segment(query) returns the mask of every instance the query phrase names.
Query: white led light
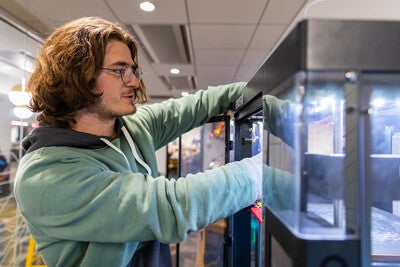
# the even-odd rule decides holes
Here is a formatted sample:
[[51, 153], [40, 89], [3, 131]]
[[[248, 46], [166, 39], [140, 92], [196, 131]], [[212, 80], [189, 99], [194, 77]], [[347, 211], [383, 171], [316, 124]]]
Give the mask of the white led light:
[[30, 118], [33, 114], [29, 109], [25, 107], [18, 106], [13, 108], [13, 112], [16, 117], [20, 119], [26, 119]]
[[377, 108], [383, 107], [386, 103], [385, 104], [385, 99], [381, 98], [377, 98], [373, 100], [372, 105]]
[[8, 96], [10, 100], [14, 105], [18, 106], [25, 105], [29, 104], [31, 98], [31, 94], [26, 92], [18, 91], [10, 91], [8, 94]]
[[152, 3], [148, 1], [146, 1], [141, 3], [140, 2], [140, 7], [143, 11], [150, 12], [155, 10], [155, 5]]
[[170, 73], [173, 74], [179, 74], [180, 72], [180, 70], [176, 68], [172, 68], [171, 70], [170, 68]]

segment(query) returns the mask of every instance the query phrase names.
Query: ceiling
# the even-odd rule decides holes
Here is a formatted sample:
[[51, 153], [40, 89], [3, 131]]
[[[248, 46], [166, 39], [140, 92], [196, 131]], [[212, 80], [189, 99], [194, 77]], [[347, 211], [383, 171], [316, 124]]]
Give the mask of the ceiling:
[[[54, 28], [68, 21], [84, 16], [98, 16], [124, 24], [139, 41], [141, 48], [139, 55], [139, 63], [144, 71], [144, 80], [147, 86], [150, 102], [157, 102], [173, 97], [180, 97], [182, 92], [192, 93], [199, 89], [205, 89], [209, 86], [239, 81], [249, 81], [274, 48], [295, 23], [306, 16], [321, 17], [398, 19], [399, 0], [381, 0], [378, 7], [375, 0], [281, 0], [154, 0], [156, 11], [149, 13], [139, 10], [139, 0], [70, 0], [66, 1], [46, 0], [0, 0], [0, 14], [3, 19], [10, 20], [41, 39], [46, 37]], [[174, 66], [181, 70], [180, 74], [173, 75], [168, 72]]]
[[[199, 89], [205, 89], [209, 86], [239, 81], [249, 81], [271, 50], [305, 4], [306, 0], [167, 0], [155, 0], [156, 10], [151, 13], [140, 11], [138, 0], [70, 0], [66, 1], [44, 0], [0, 0], [0, 7], [2, 13], [39, 37], [44, 38], [56, 27], [71, 20], [84, 16], [99, 16], [112, 21], [117, 21], [125, 25], [139, 41], [141, 48], [139, 62], [144, 71], [144, 80], [147, 86], [150, 102], [158, 102], [171, 97], [180, 97], [182, 92], [193, 92]], [[172, 75], [169, 71], [174, 66], [181, 70], [180, 74]]]

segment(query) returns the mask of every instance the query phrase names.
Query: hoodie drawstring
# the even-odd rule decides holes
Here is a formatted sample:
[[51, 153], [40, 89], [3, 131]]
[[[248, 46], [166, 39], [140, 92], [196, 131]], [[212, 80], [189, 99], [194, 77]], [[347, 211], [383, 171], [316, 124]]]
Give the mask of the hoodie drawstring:
[[[141, 166], [145, 168], [148, 174], [150, 175], [153, 173], [152, 172], [148, 164], [145, 163], [139, 156], [136, 149], [132, 138], [125, 127], [123, 125], [121, 129], [126, 138], [130, 147], [132, 153], [135, 159]], [[111, 142], [105, 138], [100, 138], [103, 142], [116, 151], [124, 157], [128, 165], [129, 165], [129, 162], [125, 154], [117, 147]]]

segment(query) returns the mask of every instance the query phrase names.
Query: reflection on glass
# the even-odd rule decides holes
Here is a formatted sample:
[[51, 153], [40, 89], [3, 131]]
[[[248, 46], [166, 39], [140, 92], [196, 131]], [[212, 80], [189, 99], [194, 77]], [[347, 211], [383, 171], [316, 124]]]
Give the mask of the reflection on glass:
[[40, 44], [37, 40], [18, 29], [3, 21], [0, 21], [0, 135], [0, 245], [1, 249], [0, 266], [19, 266], [24, 264], [26, 258], [27, 244], [26, 240], [29, 240], [29, 233], [16, 206], [13, 193], [13, 184], [16, 170], [22, 155], [21, 141], [37, 124], [33, 115], [25, 106], [27, 102], [26, 94], [16, 93], [22, 91], [22, 85], [31, 72], [34, 63], [35, 53]]
[[400, 215], [399, 211], [400, 189], [400, 95], [399, 91], [400, 85], [400, 79], [394, 75], [369, 75], [367, 85], [370, 92], [369, 109], [371, 144], [371, 173], [370, 177], [372, 182], [371, 199], [372, 203], [371, 216], [371, 251], [373, 263], [388, 264], [387, 266], [395, 263], [400, 264]]
[[[265, 129], [264, 134], [266, 159], [265, 163], [270, 166], [290, 173], [291, 177], [286, 176], [287, 182], [276, 182], [276, 197], [270, 201], [275, 201], [280, 197], [288, 200], [283, 206], [276, 203], [265, 203], [278, 214], [283, 221], [299, 234], [306, 235], [310, 238], [319, 238], [327, 235], [342, 238], [345, 234], [345, 217], [343, 205], [345, 205], [344, 178], [344, 158], [345, 134], [344, 130], [345, 118], [343, 111], [344, 105], [343, 81], [339, 79], [340, 73], [333, 80], [325, 79], [324, 73], [308, 75], [307, 87], [301, 86], [304, 76], [300, 74], [296, 76], [288, 89], [275, 99], [268, 97], [264, 97], [264, 110], [268, 112], [277, 103], [282, 102], [279, 112], [270, 117], [266, 113]], [[293, 196], [288, 196], [287, 192], [292, 192]]]
[[[273, 195], [265, 204], [294, 234], [307, 240], [361, 240], [362, 257], [370, 257], [373, 264], [381, 266], [400, 265], [400, 76], [396, 74], [360, 74], [358, 83], [349, 82], [341, 72], [317, 73], [308, 72], [307, 74], [299, 73], [294, 76], [289, 86], [276, 95], [276, 102], [271, 97], [264, 97], [264, 143], [265, 163], [271, 167], [278, 169], [272, 177], [280, 181], [268, 184]], [[268, 114], [275, 103], [281, 103], [273, 117]], [[290, 186], [292, 190], [292, 195], [288, 194]], [[282, 171], [289, 173], [290, 177], [285, 175]]]
[[[181, 136], [181, 176], [185, 176], [190, 173], [195, 173], [214, 168], [225, 164], [225, 155], [226, 151], [225, 144], [225, 121], [210, 122], [198, 128], [193, 129], [189, 132]], [[192, 232], [185, 241], [181, 242], [179, 246], [179, 266], [223, 266], [224, 254], [224, 236], [226, 228], [226, 220], [220, 220], [202, 230], [196, 232]]]

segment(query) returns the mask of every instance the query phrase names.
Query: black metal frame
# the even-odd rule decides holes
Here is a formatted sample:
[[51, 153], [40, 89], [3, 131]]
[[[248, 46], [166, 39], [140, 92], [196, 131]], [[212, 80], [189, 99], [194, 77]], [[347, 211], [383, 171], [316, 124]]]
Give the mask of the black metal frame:
[[[252, 125], [252, 121], [251, 117], [262, 110], [261, 103], [261, 95], [259, 91], [246, 87], [243, 93], [243, 97], [237, 101], [234, 114], [235, 127], [234, 144], [234, 159], [235, 161], [252, 156], [252, 142], [248, 141], [253, 137], [250, 134], [249, 129]], [[251, 221], [253, 216], [250, 211], [249, 207], [236, 213], [230, 218], [231, 222], [230, 234], [232, 239], [231, 257], [232, 261], [229, 266], [240, 267], [248, 267], [252, 266], [251, 244]], [[256, 244], [255, 266], [261, 266], [261, 234], [261, 226], [259, 226]]]

